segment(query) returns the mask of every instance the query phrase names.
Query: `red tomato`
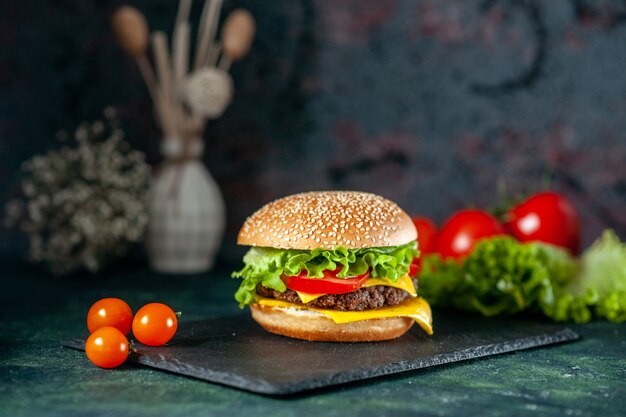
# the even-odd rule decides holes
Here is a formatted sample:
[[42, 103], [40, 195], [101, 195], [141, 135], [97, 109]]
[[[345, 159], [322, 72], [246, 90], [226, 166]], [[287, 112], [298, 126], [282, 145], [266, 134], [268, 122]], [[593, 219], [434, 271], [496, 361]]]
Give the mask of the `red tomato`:
[[572, 254], [578, 254], [580, 247], [580, 219], [577, 211], [573, 204], [565, 197], [555, 192], [542, 192], [532, 196], [525, 201], [519, 204], [507, 213], [505, 225], [508, 232], [522, 242], [533, 241], [540, 241], [560, 246], [570, 250]]
[[435, 242], [437, 230], [435, 223], [431, 220], [425, 217], [414, 217], [413, 222], [417, 230], [418, 236], [418, 248], [422, 255], [435, 252], [436, 250], [436, 242]]
[[91, 333], [100, 328], [108, 326], [118, 328], [125, 336], [130, 331], [132, 320], [132, 311], [128, 304], [122, 300], [117, 298], [104, 298], [93, 304], [88, 313], [87, 318], [87, 325], [90, 332]]
[[282, 278], [288, 288], [296, 291], [300, 291], [313, 294], [338, 294], [351, 292], [360, 289], [369, 276], [369, 271], [364, 274], [355, 277], [345, 278], [340, 278], [336, 277], [343, 267], [340, 267], [333, 271], [324, 271], [324, 278], [309, 278], [305, 269], [299, 275], [290, 277], [286, 276]]
[[133, 333], [139, 342], [145, 345], [152, 346], [160, 346], [168, 342], [176, 334], [178, 317], [171, 308], [164, 304], [158, 303], [151, 303], [142, 307], [136, 314], [132, 324]]
[[416, 257], [410, 265], [408, 275], [412, 277], [416, 277], [419, 272], [421, 268], [421, 258]]
[[470, 253], [478, 240], [497, 235], [504, 234], [504, 230], [502, 226], [496, 218], [485, 212], [480, 210], [461, 210], [448, 219], [438, 234], [437, 241], [438, 250], [444, 258], [450, 257], [458, 259]]
[[102, 327], [93, 332], [86, 341], [85, 348], [86, 355], [92, 363], [102, 368], [114, 368], [120, 365], [127, 359], [129, 352], [129, 347], [127, 338], [117, 328], [111, 327]]

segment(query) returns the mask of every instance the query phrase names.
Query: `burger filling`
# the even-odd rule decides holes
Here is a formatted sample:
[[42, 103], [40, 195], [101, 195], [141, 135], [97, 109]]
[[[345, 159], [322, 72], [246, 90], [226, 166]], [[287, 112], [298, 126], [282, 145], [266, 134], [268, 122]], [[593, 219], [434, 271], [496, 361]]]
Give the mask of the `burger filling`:
[[[307, 302], [303, 301], [303, 293], [289, 288], [282, 292], [265, 287], [259, 283], [256, 290], [257, 294], [264, 297], [287, 301], [296, 304], [304, 305], [315, 308], [345, 311], [360, 311], [380, 308], [386, 306], [392, 306], [397, 305], [412, 295], [406, 290], [385, 285], [377, 285], [359, 288], [351, 292], [335, 294], [323, 294]], [[417, 278], [411, 278], [414, 288], [417, 288]]]
[[354, 249], [338, 248], [333, 250], [319, 249], [308, 251], [303, 250], [264, 248], [254, 247], [244, 256], [245, 268], [232, 274], [234, 278], [244, 278], [235, 296], [241, 307], [254, 302], [259, 297], [272, 298], [309, 307], [344, 311], [362, 311], [397, 305], [406, 299], [415, 295], [417, 280], [407, 275], [415, 275], [414, 262], [418, 255], [415, 242], [397, 246]]

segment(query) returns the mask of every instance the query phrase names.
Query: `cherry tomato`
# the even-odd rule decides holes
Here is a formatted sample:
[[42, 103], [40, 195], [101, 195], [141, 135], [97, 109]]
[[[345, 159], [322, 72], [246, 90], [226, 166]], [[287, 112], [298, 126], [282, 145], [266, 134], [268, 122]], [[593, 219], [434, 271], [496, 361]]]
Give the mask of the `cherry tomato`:
[[418, 236], [418, 248], [422, 255], [435, 252], [436, 250], [436, 239], [437, 227], [433, 221], [425, 217], [418, 217], [413, 217], [413, 222], [417, 230]]
[[160, 346], [166, 343], [173, 337], [177, 330], [178, 318], [176, 314], [171, 308], [164, 304], [158, 303], [151, 303], [142, 307], [136, 314], [133, 320], [132, 325], [133, 334], [139, 342], [145, 345], [152, 346]]
[[507, 213], [504, 225], [508, 232], [522, 242], [533, 241], [540, 241], [560, 246], [565, 248], [575, 255], [579, 253], [580, 245], [580, 220], [578, 212], [572, 203], [564, 196], [555, 192], [542, 192], [532, 196], [523, 202], [517, 205]]
[[100, 328], [107, 326], [114, 327], [121, 331], [124, 335], [128, 334], [131, 328], [132, 320], [132, 311], [128, 304], [122, 300], [117, 298], [104, 298], [93, 304], [88, 313], [87, 318], [87, 325], [90, 332], [91, 333]]
[[86, 354], [90, 361], [101, 368], [114, 368], [120, 365], [127, 359], [129, 352], [129, 346], [127, 338], [121, 331], [114, 327], [101, 327], [93, 332], [86, 341], [85, 348]]
[[480, 210], [461, 210], [448, 219], [439, 233], [437, 239], [438, 250], [444, 258], [449, 257], [458, 259], [470, 253], [478, 240], [497, 235], [504, 234], [504, 230], [502, 226], [496, 218], [485, 212]]
[[361, 275], [347, 278], [340, 278], [336, 277], [343, 267], [340, 267], [333, 271], [324, 271], [324, 278], [309, 278], [305, 269], [297, 276], [290, 277], [286, 276], [282, 278], [288, 288], [296, 291], [300, 291], [313, 294], [338, 294], [351, 292], [361, 288], [369, 276], [369, 271]]

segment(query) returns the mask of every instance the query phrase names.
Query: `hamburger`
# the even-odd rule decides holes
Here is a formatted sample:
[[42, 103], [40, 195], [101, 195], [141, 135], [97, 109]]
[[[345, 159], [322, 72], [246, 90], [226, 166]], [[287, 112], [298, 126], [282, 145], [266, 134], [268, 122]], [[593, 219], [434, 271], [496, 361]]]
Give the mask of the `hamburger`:
[[395, 203], [372, 193], [343, 191], [301, 193], [278, 199], [262, 207], [246, 220], [238, 235], [238, 244], [252, 247], [243, 258], [245, 266], [231, 276], [243, 279], [234, 297], [242, 308], [249, 305], [253, 319], [269, 332], [294, 338], [315, 341], [362, 342], [393, 339], [406, 333], [415, 322], [430, 335], [432, 331], [431, 308], [425, 300], [416, 295], [417, 284], [415, 262], [418, 256], [416, 229], [410, 217]]

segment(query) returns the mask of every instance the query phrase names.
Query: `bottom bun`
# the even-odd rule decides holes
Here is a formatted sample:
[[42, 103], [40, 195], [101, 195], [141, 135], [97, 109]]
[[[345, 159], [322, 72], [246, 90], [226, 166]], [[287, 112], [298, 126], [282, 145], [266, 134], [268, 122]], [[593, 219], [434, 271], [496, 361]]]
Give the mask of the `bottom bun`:
[[311, 310], [302, 310], [290, 308], [273, 307], [256, 304], [249, 305], [253, 319], [259, 323], [263, 328], [272, 333], [298, 339], [313, 341], [354, 342], [367, 342], [393, 339], [403, 335], [410, 329], [414, 322], [411, 318], [401, 317], [374, 319], [338, 324], [326, 316]]

